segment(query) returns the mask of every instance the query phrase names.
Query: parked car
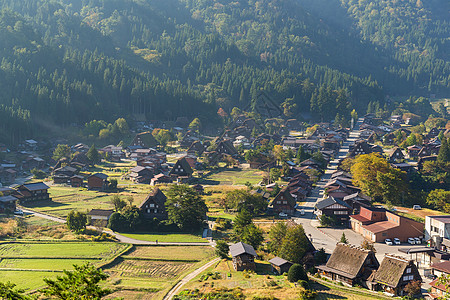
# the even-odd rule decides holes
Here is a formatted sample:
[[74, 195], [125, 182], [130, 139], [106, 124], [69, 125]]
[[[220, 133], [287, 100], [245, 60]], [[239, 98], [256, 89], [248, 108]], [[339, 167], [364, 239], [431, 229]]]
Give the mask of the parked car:
[[416, 237], [415, 239], [414, 237], [415, 243], [419, 245], [419, 244], [423, 244], [422, 243], [421, 239]]
[[413, 205], [413, 209], [416, 210], [421, 210], [422, 209], [420, 205]]
[[395, 245], [400, 245], [401, 243], [400, 239], [398, 238], [394, 238], [393, 241]]
[[426, 275], [427, 278], [431, 280], [433, 280], [437, 278], [437, 275], [431, 274]]
[[385, 243], [388, 245], [393, 245], [393, 243], [391, 239], [385, 239]]
[[286, 213], [280, 212], [279, 215], [281, 217], [287, 217], [288, 215]]
[[18, 209], [14, 211], [14, 215], [18, 215], [23, 216], [24, 214], [24, 212], [22, 210]]
[[408, 243], [413, 245], [417, 243], [416, 242], [414, 238], [408, 238]]
[[300, 210], [300, 215], [305, 215], [305, 210], [303, 209]]

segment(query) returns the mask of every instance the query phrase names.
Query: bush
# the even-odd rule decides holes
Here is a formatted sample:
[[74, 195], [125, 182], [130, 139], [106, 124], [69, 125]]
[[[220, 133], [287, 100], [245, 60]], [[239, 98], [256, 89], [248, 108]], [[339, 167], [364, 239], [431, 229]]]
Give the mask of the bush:
[[316, 298], [317, 294], [317, 292], [312, 290], [306, 289], [304, 289], [300, 291], [298, 300], [311, 300]]
[[298, 283], [301, 287], [305, 289], [309, 289], [310, 287], [308, 281], [304, 280], [299, 280]]
[[44, 171], [34, 168], [30, 171], [33, 176], [33, 178], [38, 179], [42, 179], [46, 178], [46, 173]]
[[291, 282], [296, 282], [300, 280], [308, 280], [307, 274], [306, 273], [302, 265], [298, 264], [295, 264], [291, 266], [288, 272], [288, 280]]

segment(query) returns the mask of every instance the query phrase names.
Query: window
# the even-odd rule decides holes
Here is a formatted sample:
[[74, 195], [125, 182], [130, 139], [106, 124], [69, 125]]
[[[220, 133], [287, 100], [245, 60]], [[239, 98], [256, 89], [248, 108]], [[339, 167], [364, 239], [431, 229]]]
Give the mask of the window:
[[287, 204], [287, 201], [283, 201], [283, 204]]
[[347, 211], [334, 211], [334, 214], [337, 215], [347, 215]]
[[156, 205], [155, 204], [151, 203], [150, 202], [149, 207], [153, 207], [152, 208]]
[[414, 276], [412, 275], [405, 275], [407, 276], [403, 276], [403, 281], [407, 281], [415, 279], [414, 278]]
[[407, 268], [406, 271], [406, 273], [411, 273], [411, 268]]

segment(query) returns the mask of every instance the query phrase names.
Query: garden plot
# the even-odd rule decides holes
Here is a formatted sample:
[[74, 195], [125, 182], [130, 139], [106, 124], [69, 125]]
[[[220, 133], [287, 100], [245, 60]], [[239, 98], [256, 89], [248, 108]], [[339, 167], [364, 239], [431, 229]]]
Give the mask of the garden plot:
[[128, 277], [147, 278], [145, 277], [154, 278], [166, 278], [170, 279], [175, 278], [182, 273], [190, 269], [195, 263], [159, 261], [134, 260], [124, 259], [110, 270], [110, 271], [118, 273], [122, 276]]

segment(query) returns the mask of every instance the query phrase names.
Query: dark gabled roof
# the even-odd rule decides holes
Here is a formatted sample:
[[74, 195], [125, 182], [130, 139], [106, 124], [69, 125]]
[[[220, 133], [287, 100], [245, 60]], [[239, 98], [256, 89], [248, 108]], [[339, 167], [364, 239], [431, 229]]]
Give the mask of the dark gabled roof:
[[108, 177], [108, 175], [101, 173], [97, 173], [90, 175], [89, 178], [92, 177], [97, 177], [101, 179], [106, 180]]
[[33, 183], [25, 184], [22, 186], [30, 191], [44, 190], [46, 190], [50, 188], [45, 184], [43, 182], [39, 182], [37, 183]]
[[371, 201], [372, 199], [370, 197], [363, 194], [359, 192], [355, 192], [357, 193], [354, 193], [350, 195], [344, 197], [343, 199], [344, 201], [352, 199], [358, 197], [368, 201]]
[[335, 248], [327, 263], [326, 262], [326, 267], [330, 269], [335, 271], [339, 271], [346, 275], [350, 278], [354, 278], [358, 276], [365, 262], [369, 255], [372, 255], [374, 260], [378, 263], [375, 256], [373, 252], [362, 248], [342, 243], [338, 243]]
[[295, 200], [292, 196], [287, 187], [284, 187], [275, 197], [271, 202], [270, 205], [273, 205], [276, 200], [280, 200], [278, 199], [282, 196], [284, 196], [284, 197], [283, 201], [287, 201], [289, 205], [293, 207], [296, 205], [296, 201]]
[[406, 268], [412, 265], [412, 261], [407, 259], [391, 255], [386, 255], [383, 259], [380, 266], [377, 271], [372, 273], [373, 274], [369, 277], [369, 281], [375, 282], [387, 285], [391, 287], [397, 287], [404, 273]]
[[145, 199], [139, 206], [139, 208], [143, 208], [149, 200], [154, 200], [158, 205], [163, 207], [165, 206], [165, 202], [167, 198], [163, 192], [158, 188], [155, 188]]
[[253, 256], [257, 256], [257, 254], [253, 247], [253, 246], [240, 242], [230, 246], [230, 253], [232, 257], [235, 257], [245, 253]]
[[316, 203], [315, 207], [319, 210], [321, 210], [336, 203], [350, 209], [352, 208], [346, 203], [338, 199], [335, 199], [335, 198], [331, 196], [327, 198], [320, 201]]
[[109, 210], [97, 209], [93, 209], [87, 214], [91, 216], [93, 215], [98, 216], [104, 216], [108, 217], [115, 212], [113, 211], [115, 210]]
[[268, 262], [276, 266], [281, 266], [285, 264], [290, 264], [292, 265], [293, 263], [282, 258], [278, 257], [275, 257], [268, 261]]
[[15, 197], [10, 195], [8, 196], [4, 196], [0, 197], [0, 202], [6, 202], [4, 203], [8, 202], [15, 201], [18, 199]]
[[146, 131], [148, 132], [143, 132], [136, 135], [134, 141], [133, 139], [133, 143], [138, 139], [136, 138], [140, 138], [141, 143], [143, 147], [148, 148], [150, 148], [155, 146], [158, 144], [156, 140], [150, 131]]
[[173, 172], [177, 165], [181, 166], [183, 169], [185, 173], [193, 174], [193, 171], [191, 167], [185, 157], [184, 157], [182, 158], [181, 158], [176, 162], [174, 166], [169, 173], [169, 175], [173, 174]]

